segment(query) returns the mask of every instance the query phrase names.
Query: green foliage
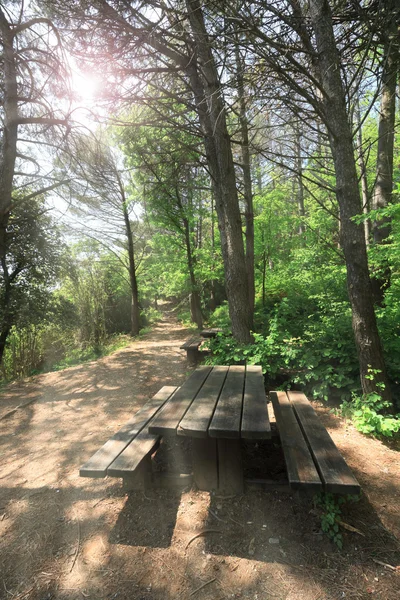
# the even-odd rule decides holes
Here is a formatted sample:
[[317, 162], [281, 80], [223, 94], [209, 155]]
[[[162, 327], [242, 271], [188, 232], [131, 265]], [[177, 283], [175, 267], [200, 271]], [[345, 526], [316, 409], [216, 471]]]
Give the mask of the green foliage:
[[355, 498], [351, 496], [336, 496], [330, 493], [322, 492], [314, 497], [316, 506], [320, 508], [321, 529], [340, 550], [343, 548], [343, 537], [340, 531], [340, 526], [338, 522], [342, 515], [342, 507], [344, 503], [350, 499], [354, 500]]
[[210, 320], [211, 327], [222, 328], [229, 330], [230, 325], [229, 310], [227, 301], [224, 301], [221, 305], [216, 308], [213, 313]]
[[121, 348], [125, 347], [132, 339], [126, 335], [115, 335], [109, 337], [103, 344], [94, 346], [76, 346], [71, 348], [62, 359], [55, 363], [47, 366], [49, 367], [45, 370], [53, 370], [58, 371], [69, 367], [75, 365], [94, 360], [110, 354]]
[[[130, 323], [130, 292], [123, 265], [111, 254], [104, 251], [97, 243], [86, 241], [74, 246], [71, 251], [65, 253], [62, 261], [64, 266], [60, 274], [60, 282], [56, 289], [50, 289], [44, 285], [29, 283], [29, 300], [37, 302], [31, 311], [28, 303], [26, 312], [22, 302], [18, 318], [10, 332], [3, 359], [1, 376], [3, 380], [10, 380], [40, 372], [63, 368], [110, 353], [120, 345], [126, 343], [126, 338], [119, 335], [129, 331]], [[35, 291], [41, 292], [40, 302], [36, 300]]]
[[400, 431], [400, 414], [396, 416], [390, 416], [384, 413], [391, 408], [389, 403], [382, 400], [381, 396], [377, 393], [372, 393], [361, 396], [354, 394], [351, 402], [346, 401], [342, 403], [341, 408], [343, 415], [351, 418], [357, 430], [365, 434], [373, 435], [377, 437], [393, 437], [398, 435]]
[[[346, 302], [334, 302], [326, 295], [320, 294], [306, 299], [297, 296], [285, 297], [270, 308], [267, 333], [254, 333], [254, 343], [246, 346], [238, 344], [232, 337], [221, 335], [209, 343], [213, 354], [212, 360], [219, 364], [230, 364], [230, 361], [238, 362], [245, 361], [249, 364], [260, 364], [270, 380], [274, 380], [278, 375], [285, 378], [288, 386], [291, 382], [303, 386], [316, 397], [328, 399], [329, 391], [336, 388], [349, 397], [357, 376], [357, 359], [352, 335], [350, 310]], [[225, 326], [225, 322], [221, 320], [215, 324]]]
[[332, 541], [340, 550], [343, 548], [343, 538], [340, 532], [337, 520], [341, 516], [342, 512], [340, 507], [344, 500], [344, 498], [336, 498], [332, 495], [334, 494], [322, 493], [316, 497], [316, 503], [321, 509], [321, 529]]
[[44, 207], [43, 200], [39, 200], [26, 203], [16, 203], [11, 214], [7, 230], [7, 248], [6, 255], [0, 266], [0, 332], [15, 325], [26, 326], [39, 321], [49, 309], [50, 291], [60, 269], [62, 246], [59, 233]]

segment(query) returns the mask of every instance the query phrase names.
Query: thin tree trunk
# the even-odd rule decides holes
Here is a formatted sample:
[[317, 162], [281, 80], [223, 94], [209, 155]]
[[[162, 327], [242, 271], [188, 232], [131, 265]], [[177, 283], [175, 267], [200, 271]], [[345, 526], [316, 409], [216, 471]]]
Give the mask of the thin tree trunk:
[[7, 340], [10, 332], [10, 328], [5, 328], [1, 331], [0, 336], [0, 365], [4, 364], [3, 363], [3, 359], [5, 351]]
[[195, 262], [192, 250], [189, 223], [187, 219], [183, 217], [183, 221], [185, 230], [185, 240], [187, 260], [190, 280], [191, 288], [190, 301], [191, 319], [197, 325], [198, 329], [202, 329], [203, 325], [203, 318], [201, 308], [200, 296], [194, 270]]
[[251, 173], [251, 166], [249, 146], [249, 138], [247, 112], [246, 105], [243, 74], [244, 66], [240, 54], [238, 41], [236, 41], [235, 53], [236, 55], [237, 89], [239, 104], [239, 120], [241, 136], [241, 141], [242, 167], [244, 188], [245, 210], [245, 249], [250, 308], [253, 319], [255, 302], [255, 284], [254, 261], [254, 222], [253, 195]]
[[[374, 310], [363, 227], [355, 223], [353, 218], [361, 212], [361, 205], [352, 139], [352, 133], [346, 109], [345, 95], [340, 74], [340, 63], [335, 41], [332, 22], [332, 14], [327, 0], [310, 0], [310, 16], [316, 39], [320, 77], [324, 92], [324, 113], [335, 167], [337, 195], [340, 210], [341, 226], [341, 240], [346, 262], [348, 291], [352, 310], [352, 321], [359, 361], [361, 385], [364, 393], [378, 392], [385, 400], [393, 403], [383, 357], [383, 353]], [[383, 392], [379, 384], [385, 385]]]
[[3, 84], [4, 88], [3, 105], [4, 120], [3, 121], [2, 142], [0, 146], [0, 259], [6, 255], [6, 233], [12, 202], [12, 192], [13, 180], [17, 151], [18, 115], [16, 63], [13, 45], [13, 34], [8, 22], [0, 6], [0, 31], [2, 39], [3, 51]]
[[[371, 204], [373, 210], [386, 208], [391, 202], [393, 187], [393, 170], [394, 136], [396, 105], [396, 89], [399, 61], [399, 53], [398, 48], [399, 40], [398, 25], [395, 18], [390, 18], [394, 2], [390, 2], [387, 8], [389, 17], [387, 25], [388, 30], [385, 34], [382, 81], [381, 103], [379, 121], [376, 178]], [[391, 222], [389, 218], [382, 217], [375, 220], [372, 224], [372, 231], [374, 244], [383, 244], [387, 242], [391, 232]], [[373, 278], [372, 282], [373, 286], [374, 299], [378, 304], [382, 304], [385, 290], [390, 284], [390, 269], [388, 264], [382, 276]]]
[[[214, 195], [212, 190], [211, 193], [211, 249], [213, 269], [214, 271], [215, 249], [215, 231], [214, 208]], [[209, 305], [211, 311], [214, 311], [216, 307], [215, 281], [216, 279], [212, 279], [210, 285], [210, 300]]]
[[248, 293], [247, 276], [241, 222], [230, 136], [227, 128], [225, 108], [218, 75], [199, 0], [186, 0], [188, 15], [195, 43], [195, 52], [197, 56], [187, 68], [195, 98], [196, 107], [203, 133], [208, 165], [210, 170], [215, 197], [217, 215], [221, 238], [221, 245], [225, 274], [225, 283], [233, 336], [239, 341], [246, 343], [251, 341], [251, 330], [253, 325]]
[[295, 134], [296, 138], [295, 145], [296, 143], [296, 167], [298, 183], [297, 201], [299, 218], [300, 218], [299, 228], [298, 229], [299, 235], [303, 235], [305, 232], [304, 218], [305, 216], [304, 197], [303, 172], [301, 150], [301, 135], [299, 126], [297, 126]]
[[124, 200], [123, 207], [123, 212], [125, 225], [125, 229], [128, 245], [129, 281], [130, 279], [131, 299], [131, 336], [133, 337], [138, 335], [140, 330], [140, 317], [139, 302], [135, 260], [133, 238], [132, 230], [128, 212]]
[[[358, 150], [357, 148], [358, 156], [358, 162], [361, 180], [362, 200], [362, 211], [365, 216], [367, 216], [369, 212], [369, 202], [368, 187], [366, 166], [364, 158], [363, 148], [363, 144], [360, 109], [358, 96], [357, 95], [356, 104], [356, 111], [358, 132], [357, 134]], [[369, 247], [370, 229], [370, 224], [369, 219], [365, 218], [364, 223], [364, 234], [367, 249]]]

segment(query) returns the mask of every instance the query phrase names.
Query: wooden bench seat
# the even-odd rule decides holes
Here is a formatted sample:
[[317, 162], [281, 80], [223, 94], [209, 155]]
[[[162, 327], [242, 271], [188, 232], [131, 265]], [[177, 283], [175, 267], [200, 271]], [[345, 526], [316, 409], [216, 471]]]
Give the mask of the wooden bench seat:
[[280, 436], [286, 463], [289, 482], [291, 488], [297, 490], [308, 490], [314, 492], [322, 491], [344, 494], [360, 494], [359, 484], [308, 400], [302, 392], [280, 392], [272, 391], [270, 395]]
[[209, 329], [205, 329], [200, 332], [200, 336], [207, 339], [214, 338], [216, 337], [218, 333], [222, 333], [223, 331], [223, 329], [219, 328], [207, 328]]
[[201, 361], [203, 357], [209, 353], [207, 350], [200, 350], [200, 347], [204, 340], [205, 339], [199, 338], [191, 338], [181, 345], [179, 349], [186, 350], [188, 362], [192, 365], [196, 365]]
[[150, 459], [151, 455], [158, 445], [161, 437], [157, 434], [148, 434], [148, 427], [165, 403], [173, 394], [177, 388], [169, 386], [165, 386], [148, 402], [114, 435], [81, 467], [79, 472], [81, 477], [102, 478], [107, 476], [116, 477], [122, 477], [127, 484], [126, 488], [130, 486], [136, 489], [144, 488], [151, 477], [151, 464]]

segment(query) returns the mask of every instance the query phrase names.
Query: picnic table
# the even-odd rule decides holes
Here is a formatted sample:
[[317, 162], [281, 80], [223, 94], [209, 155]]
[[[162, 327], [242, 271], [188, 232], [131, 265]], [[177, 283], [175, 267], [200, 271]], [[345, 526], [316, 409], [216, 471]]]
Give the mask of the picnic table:
[[[165, 386], [79, 470], [82, 477], [122, 477], [128, 489], [144, 489], [155, 482], [150, 459], [163, 439], [179, 436], [191, 438], [193, 481], [200, 490], [218, 490], [224, 493], [243, 493], [244, 483], [241, 440], [261, 441], [271, 438], [271, 428], [261, 366], [228, 366], [201, 366], [195, 369], [187, 380], [178, 388]], [[288, 480], [291, 489], [309, 491], [313, 493], [324, 490], [335, 493], [359, 494], [360, 486], [306, 397], [300, 392], [271, 392], [270, 394], [286, 464]], [[188, 483], [187, 478], [173, 477], [174, 483]]]
[[199, 366], [191, 376], [174, 394], [149, 426], [149, 432], [163, 436], [174, 435], [190, 437], [192, 441], [193, 479], [199, 489], [208, 490], [217, 489], [234, 493], [243, 491], [243, 475], [240, 439], [264, 439], [272, 437], [261, 366]]

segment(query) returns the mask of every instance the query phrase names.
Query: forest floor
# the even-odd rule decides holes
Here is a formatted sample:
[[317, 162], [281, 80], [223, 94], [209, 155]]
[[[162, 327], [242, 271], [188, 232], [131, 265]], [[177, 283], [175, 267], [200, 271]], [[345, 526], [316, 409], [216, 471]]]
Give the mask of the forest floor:
[[[341, 552], [321, 533], [318, 513], [311, 500], [279, 491], [268, 492], [251, 489], [237, 497], [220, 497], [192, 489], [181, 491], [151, 491], [145, 494], [124, 492], [119, 479], [96, 480], [79, 477], [78, 469], [162, 384], [179, 385], [189, 376], [185, 354], [179, 347], [189, 334], [169, 313], [149, 334], [109, 356], [59, 372], [48, 373], [14, 383], [1, 390], [0, 409], [1, 452], [0, 481], [0, 598], [10, 600], [108, 600], [170, 600], [174, 599], [219, 600], [234, 598], [261, 600], [303, 600], [364, 599], [398, 600], [400, 596], [400, 454], [392, 447], [360, 435], [348, 422], [333, 415], [326, 407], [315, 405], [324, 423], [364, 489], [361, 500], [345, 510], [341, 519], [360, 532], [344, 532], [344, 547]], [[33, 401], [2, 419], [9, 411], [29, 401]]]

